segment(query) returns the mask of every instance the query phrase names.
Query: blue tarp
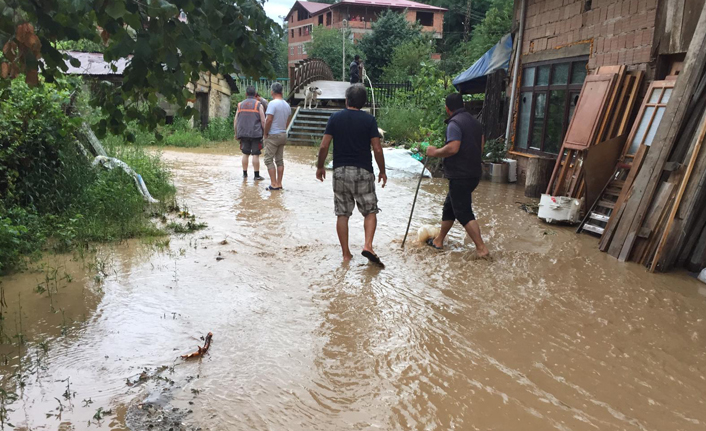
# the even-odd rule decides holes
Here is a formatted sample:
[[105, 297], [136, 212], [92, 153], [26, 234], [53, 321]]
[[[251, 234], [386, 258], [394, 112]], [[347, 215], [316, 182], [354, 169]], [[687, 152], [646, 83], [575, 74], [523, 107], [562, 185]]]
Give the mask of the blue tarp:
[[512, 38], [510, 33], [501, 38], [501, 40], [489, 50], [469, 68], [454, 79], [452, 83], [458, 91], [463, 94], [476, 93], [481, 93], [485, 91], [486, 76], [494, 72], [499, 69], [508, 69], [512, 51]]

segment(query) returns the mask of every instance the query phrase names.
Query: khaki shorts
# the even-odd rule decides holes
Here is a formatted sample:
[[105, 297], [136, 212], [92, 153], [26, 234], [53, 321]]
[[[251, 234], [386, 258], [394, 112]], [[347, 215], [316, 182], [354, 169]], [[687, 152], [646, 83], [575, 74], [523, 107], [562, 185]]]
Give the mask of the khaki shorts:
[[350, 217], [356, 205], [363, 216], [379, 213], [378, 202], [375, 190], [375, 177], [373, 173], [365, 169], [351, 166], [343, 166], [335, 169], [333, 175], [333, 183], [335, 210], [336, 216], [341, 216]]
[[286, 133], [281, 133], [283, 134], [270, 135], [264, 140], [265, 154], [264, 163], [268, 169], [274, 169], [275, 165], [279, 167], [284, 166], [283, 159], [284, 148], [287, 141], [287, 137]]

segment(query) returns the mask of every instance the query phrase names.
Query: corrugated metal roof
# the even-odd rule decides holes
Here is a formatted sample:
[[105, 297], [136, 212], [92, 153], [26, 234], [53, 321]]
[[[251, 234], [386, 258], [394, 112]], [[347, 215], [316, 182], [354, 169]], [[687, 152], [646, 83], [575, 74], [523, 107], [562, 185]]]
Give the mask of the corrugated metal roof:
[[298, 1], [298, 3], [302, 5], [309, 13], [313, 14], [317, 12], [330, 6], [332, 6], [330, 4], [304, 1]]
[[[123, 58], [111, 63], [105, 61], [102, 53], [96, 53], [72, 51], [62, 51], [65, 53], [79, 60], [81, 66], [77, 67], [72, 66], [68, 60], [66, 62], [68, 69], [66, 73], [76, 75], [90, 75], [94, 76], [107, 75], [122, 75], [130, 59]], [[111, 65], [115, 65], [115, 72], [112, 68]]]
[[288, 18], [298, 3], [307, 10], [311, 15], [315, 15], [326, 9], [332, 9], [342, 5], [347, 5], [370, 6], [384, 8], [424, 10], [444, 12], [448, 10], [444, 8], [434, 6], [409, 0], [342, 0], [336, 3], [331, 4], [303, 1], [297, 1], [292, 7], [287, 15]]
[[407, 0], [342, 0], [332, 6], [339, 4], [351, 4], [369, 6], [375, 6], [399, 8], [418, 9], [441, 11], [447, 11], [447, 9], [426, 4]]

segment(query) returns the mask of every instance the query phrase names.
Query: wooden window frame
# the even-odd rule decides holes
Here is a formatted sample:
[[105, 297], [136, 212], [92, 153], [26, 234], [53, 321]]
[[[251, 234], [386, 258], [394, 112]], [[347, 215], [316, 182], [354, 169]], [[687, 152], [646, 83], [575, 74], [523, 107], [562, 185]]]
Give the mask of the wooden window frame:
[[[648, 135], [658, 111], [660, 107], [666, 109], [667, 103], [663, 102], [664, 95], [667, 89], [673, 90], [670, 94], [670, 99], [675, 85], [675, 80], [661, 80], [650, 83], [641, 106], [636, 117], [623, 149], [622, 156], [626, 163], [629, 159], [632, 163], [636, 162], [640, 165], [649, 146], [645, 144]], [[638, 148], [634, 154], [628, 153], [637, 132], [642, 121], [646, 111], [650, 107], [655, 108], [648, 121], [645, 133], [640, 142]], [[657, 89], [661, 90], [658, 102], [648, 102], [652, 92]]]
[[[572, 94], [579, 96], [584, 83], [572, 84], [571, 79], [576, 63], [589, 60], [589, 56], [578, 56], [530, 63], [523, 65], [520, 81], [519, 95], [528, 92], [533, 94], [530, 109], [529, 127], [527, 133], [527, 148], [521, 148], [516, 145], [516, 141], [513, 142], [513, 151], [530, 154], [558, 156], [561, 146], [570, 122], [569, 116]], [[562, 120], [562, 131], [557, 152], [555, 153], [545, 151], [547, 122], [549, 117], [551, 91], [566, 91], [564, 102], [564, 114]], [[542, 125], [542, 139], [538, 147], [533, 141], [535, 114], [535, 107], [538, 94], [545, 94], [544, 119]], [[551, 84], [554, 74], [554, 67], [558, 64], [568, 64], [569, 67], [566, 84]], [[549, 65], [548, 85], [537, 85], [539, 67]], [[535, 68], [534, 78], [531, 86], [524, 86], [522, 82], [525, 70], [531, 68]], [[520, 126], [519, 121], [520, 113], [518, 108], [515, 135]]]

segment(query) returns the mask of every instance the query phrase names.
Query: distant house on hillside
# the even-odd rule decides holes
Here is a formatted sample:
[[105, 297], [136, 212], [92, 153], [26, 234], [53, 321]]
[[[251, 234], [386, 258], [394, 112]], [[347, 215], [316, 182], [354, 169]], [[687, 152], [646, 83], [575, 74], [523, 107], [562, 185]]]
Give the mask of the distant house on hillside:
[[341, 28], [345, 19], [355, 41], [359, 40], [364, 34], [372, 31], [371, 24], [376, 21], [379, 14], [389, 9], [402, 13], [406, 11], [406, 19], [410, 22], [417, 22], [421, 24], [424, 31], [432, 33], [437, 38], [441, 38], [443, 30], [443, 16], [447, 9], [407, 0], [342, 0], [334, 4], [330, 4], [302, 1], [296, 1], [287, 16], [288, 28], [288, 62], [290, 66], [299, 61], [307, 58], [305, 43], [310, 42], [313, 27], [320, 25], [330, 28]]

